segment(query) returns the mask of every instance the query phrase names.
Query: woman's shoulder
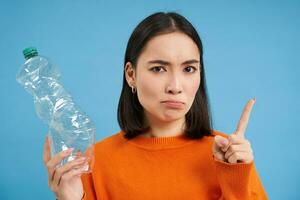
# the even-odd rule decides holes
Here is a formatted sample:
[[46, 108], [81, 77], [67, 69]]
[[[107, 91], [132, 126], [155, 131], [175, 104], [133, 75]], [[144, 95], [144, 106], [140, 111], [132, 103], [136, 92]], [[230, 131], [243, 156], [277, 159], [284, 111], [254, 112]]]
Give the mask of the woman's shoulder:
[[124, 139], [122, 135], [122, 131], [118, 131], [118, 132], [112, 134], [102, 139], [95, 143], [95, 147], [97, 148], [107, 146], [105, 147], [109, 146], [113, 146], [117, 145], [121, 142], [124, 142]]
[[108, 136], [101, 139], [97, 142], [95, 144], [96, 146], [109, 144], [122, 141], [123, 140], [122, 135], [122, 131], [117, 131], [119, 132], [116, 132]]

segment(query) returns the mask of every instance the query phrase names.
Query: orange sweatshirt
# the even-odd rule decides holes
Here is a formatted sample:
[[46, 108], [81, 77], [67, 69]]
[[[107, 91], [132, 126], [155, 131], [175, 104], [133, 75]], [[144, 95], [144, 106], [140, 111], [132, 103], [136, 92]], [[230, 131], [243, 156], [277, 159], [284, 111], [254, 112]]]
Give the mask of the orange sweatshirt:
[[[167, 200], [191, 200], [208, 199], [245, 200], [249, 199], [254, 200], [258, 199], [261, 200], [268, 199], [256, 170], [254, 162], [247, 164], [240, 163], [236, 164], [231, 164], [215, 160], [212, 151], [212, 146], [214, 138], [206, 136], [202, 139], [192, 140], [182, 135], [178, 136], [155, 138], [147, 138], [138, 136], [130, 141], [123, 137], [124, 131], [120, 132], [106, 138], [95, 144], [95, 162], [93, 172], [82, 176], [83, 185], [85, 193], [84, 200]], [[214, 135], [218, 134], [226, 137], [229, 136], [217, 131], [213, 131]]]

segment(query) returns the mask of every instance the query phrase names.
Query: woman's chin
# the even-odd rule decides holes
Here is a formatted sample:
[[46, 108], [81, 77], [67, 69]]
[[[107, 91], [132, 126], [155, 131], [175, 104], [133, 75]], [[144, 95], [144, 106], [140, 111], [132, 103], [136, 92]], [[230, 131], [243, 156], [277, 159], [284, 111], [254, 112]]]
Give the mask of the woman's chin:
[[161, 119], [162, 121], [166, 122], [170, 122], [179, 120], [185, 117], [184, 115], [174, 114], [171, 115], [169, 114], [166, 115], [165, 113]]

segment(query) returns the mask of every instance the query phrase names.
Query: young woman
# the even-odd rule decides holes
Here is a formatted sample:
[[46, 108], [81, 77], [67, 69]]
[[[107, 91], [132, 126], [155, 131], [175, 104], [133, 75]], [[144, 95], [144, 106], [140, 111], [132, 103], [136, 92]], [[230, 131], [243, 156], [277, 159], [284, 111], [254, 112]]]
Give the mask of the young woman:
[[160, 12], [149, 16], [136, 27], [129, 40], [125, 54], [123, 86], [118, 107], [118, 120], [121, 131], [106, 138], [95, 144], [95, 154], [94, 167], [92, 173], [84, 173], [84, 167], [87, 161], [85, 158], [73, 160], [61, 167], [55, 168], [71, 151], [62, 151], [51, 159], [48, 139], [45, 144], [44, 161], [48, 169], [49, 185], [59, 200], [94, 199], [106, 200], [111, 199], [141, 200], [180, 199], [268, 199], [254, 165], [253, 154], [250, 143], [245, 137], [246, 128], [252, 107], [256, 99], [251, 99], [246, 105], [235, 132], [231, 136], [212, 129], [205, 79], [202, 43], [197, 32], [189, 21], [177, 13], [164, 13]]

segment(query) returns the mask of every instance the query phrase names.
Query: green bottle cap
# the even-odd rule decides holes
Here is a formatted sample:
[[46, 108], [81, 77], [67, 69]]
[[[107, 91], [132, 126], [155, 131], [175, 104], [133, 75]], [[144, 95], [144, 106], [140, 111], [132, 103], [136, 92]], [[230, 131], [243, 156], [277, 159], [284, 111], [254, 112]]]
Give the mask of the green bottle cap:
[[29, 48], [26, 48], [23, 50], [23, 54], [25, 58], [25, 59], [29, 59], [33, 57], [38, 55], [37, 49], [34, 47], [27, 47]]

